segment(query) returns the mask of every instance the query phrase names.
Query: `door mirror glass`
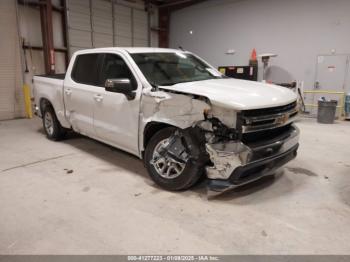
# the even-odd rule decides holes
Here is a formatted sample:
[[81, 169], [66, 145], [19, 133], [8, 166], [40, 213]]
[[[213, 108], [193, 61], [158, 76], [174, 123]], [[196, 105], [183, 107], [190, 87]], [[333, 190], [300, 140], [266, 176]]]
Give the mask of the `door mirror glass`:
[[107, 79], [105, 82], [105, 90], [109, 92], [121, 93], [125, 95], [129, 101], [135, 98], [136, 94], [133, 89], [134, 89], [130, 80], [130, 79], [123, 78], [121, 79]]

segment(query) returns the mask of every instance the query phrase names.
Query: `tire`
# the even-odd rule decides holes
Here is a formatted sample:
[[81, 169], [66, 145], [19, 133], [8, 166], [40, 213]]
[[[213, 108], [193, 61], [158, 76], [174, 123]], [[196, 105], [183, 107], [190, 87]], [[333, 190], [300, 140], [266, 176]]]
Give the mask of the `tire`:
[[166, 190], [173, 191], [177, 191], [184, 190], [189, 188], [198, 182], [201, 177], [203, 173], [203, 166], [198, 165], [198, 164], [190, 159], [187, 161], [182, 171], [177, 177], [173, 178], [165, 178], [158, 172], [156, 168], [151, 162], [153, 158], [154, 152], [158, 144], [165, 140], [173, 135], [177, 128], [169, 127], [160, 130], [155, 134], [153, 136], [146, 147], [144, 158], [145, 163], [148, 173], [153, 181], [162, 188]]
[[55, 141], [57, 141], [63, 139], [66, 134], [66, 130], [62, 127], [57, 118], [53, 108], [49, 105], [46, 105], [43, 110], [42, 116], [43, 126], [46, 135], [48, 139]]

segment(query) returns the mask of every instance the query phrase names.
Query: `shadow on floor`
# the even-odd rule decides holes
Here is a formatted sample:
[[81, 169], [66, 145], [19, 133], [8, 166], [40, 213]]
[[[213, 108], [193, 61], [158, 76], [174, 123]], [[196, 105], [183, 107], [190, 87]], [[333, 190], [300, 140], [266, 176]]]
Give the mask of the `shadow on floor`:
[[[86, 153], [88, 153], [109, 163], [117, 168], [125, 169], [142, 177], [146, 184], [154, 188], [155, 193], [159, 191], [164, 190], [155, 184], [149, 177], [145, 168], [142, 160], [131, 154], [106, 144], [79, 134], [73, 132], [69, 132], [64, 140], [60, 141], [62, 143], [68, 144]], [[277, 175], [264, 177], [254, 182], [228, 191], [210, 199], [225, 201], [247, 196], [258, 192], [271, 186], [283, 176], [283, 172], [279, 172]], [[188, 190], [176, 192], [185, 196], [190, 196], [194, 194], [202, 198], [207, 198], [206, 180], [203, 177], [195, 186]], [[41, 127], [38, 132], [45, 134]], [[290, 190], [281, 190], [284, 192]], [[105, 170], [99, 170], [102, 172]]]

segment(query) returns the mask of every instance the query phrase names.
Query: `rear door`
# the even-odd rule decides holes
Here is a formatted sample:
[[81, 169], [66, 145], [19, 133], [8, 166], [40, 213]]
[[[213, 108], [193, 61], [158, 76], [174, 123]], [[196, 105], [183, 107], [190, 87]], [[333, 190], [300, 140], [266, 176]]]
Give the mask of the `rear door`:
[[93, 137], [95, 136], [93, 125], [93, 108], [96, 95], [102, 88], [98, 85], [99, 77], [99, 71], [102, 55], [97, 53], [83, 54], [77, 55], [73, 66], [71, 75], [67, 77], [64, 84], [64, 99], [66, 112], [66, 116], [72, 125], [74, 130], [85, 135]]
[[[126, 58], [123, 54], [111, 53], [106, 53], [104, 56], [100, 72], [100, 88], [95, 94], [97, 98], [95, 99], [93, 108], [94, 120], [94, 127], [98, 138], [106, 142], [131, 153], [138, 155], [138, 133], [139, 115], [141, 84], [139, 80], [135, 77], [136, 75], [132, 70], [132, 68]], [[136, 97], [132, 100], [128, 100], [125, 94], [106, 91], [104, 87], [104, 84], [107, 79], [130, 79], [131, 82], [136, 93]]]

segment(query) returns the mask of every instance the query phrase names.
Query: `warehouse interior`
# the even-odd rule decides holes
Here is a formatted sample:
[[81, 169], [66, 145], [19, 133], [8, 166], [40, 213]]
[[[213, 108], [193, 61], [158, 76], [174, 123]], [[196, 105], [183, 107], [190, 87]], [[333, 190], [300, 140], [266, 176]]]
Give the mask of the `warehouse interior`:
[[[260, 255], [350, 255], [350, 175], [350, 34], [350, 1], [344, 0], [327, 1], [323, 0], [296, 1], [260, 0], [1, 0], [0, 5], [0, 250], [0, 255]], [[164, 48], [193, 53], [212, 66], [223, 78], [248, 80], [244, 86], [262, 84], [271, 86], [271, 97], [276, 86], [295, 95], [298, 115], [294, 122], [300, 131], [298, 155], [273, 174], [213, 196], [207, 194], [207, 179], [203, 177], [192, 187], [186, 190], [174, 191], [165, 190], [151, 179], [142, 160], [130, 151], [78, 133], [73, 126], [62, 141], [53, 141], [45, 138], [45, 123], [36, 112], [34, 76], [64, 76], [77, 52], [109, 47], [146, 47], [155, 52]], [[257, 96], [254, 92], [246, 95], [252, 99]], [[219, 91], [215, 90], [211, 91], [214, 97]], [[241, 90], [242, 95], [249, 91]]]

